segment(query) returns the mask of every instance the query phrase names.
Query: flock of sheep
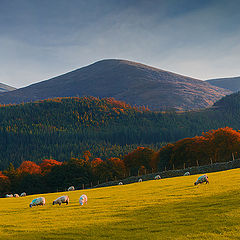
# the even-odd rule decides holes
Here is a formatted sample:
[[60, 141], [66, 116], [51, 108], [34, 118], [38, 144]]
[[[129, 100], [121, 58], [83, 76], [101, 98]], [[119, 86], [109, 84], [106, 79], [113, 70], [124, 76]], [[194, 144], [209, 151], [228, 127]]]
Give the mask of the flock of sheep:
[[[194, 184], [195, 185], [196, 185], [206, 182], [206, 184], [209, 183], [208, 178], [209, 177], [205, 174], [201, 176], [200, 176]], [[157, 175], [153, 178], [156, 180], [162, 179], [161, 178], [161, 176], [159, 175]], [[190, 172], [186, 172], [185, 171], [184, 176], [189, 176], [190, 174]], [[138, 181], [138, 182], [142, 182], [143, 181], [141, 177]], [[123, 185], [123, 182], [119, 182], [119, 185]]]
[[[29, 207], [36, 206], [44, 206], [46, 202], [45, 198], [43, 197], [39, 197], [37, 198], [32, 200], [32, 201], [29, 206]], [[59, 197], [55, 200], [54, 200], [52, 204], [54, 205], [57, 204], [61, 205], [62, 203], [66, 203], [67, 206], [69, 203], [69, 197], [66, 195], [63, 196]], [[209, 183], [208, 178], [209, 177], [205, 174], [201, 176], [200, 176], [194, 184], [195, 185], [201, 184], [205, 182], [207, 184]], [[85, 204], [87, 204], [87, 196], [84, 194], [80, 196], [79, 201], [79, 202], [81, 206]], [[19, 197], [19, 196], [18, 194], [7, 194], [6, 197]], [[156, 180], [162, 179], [160, 175], [157, 175], [153, 178]], [[68, 191], [73, 191], [75, 190], [74, 186], [72, 186], [68, 188]], [[26, 196], [26, 194], [24, 191], [20, 196], [21, 198], [22, 197]], [[183, 175], [186, 176], [191, 175], [189, 174], [191, 173], [187, 172]], [[143, 180], [141, 178], [137, 181], [139, 182], [142, 182]], [[123, 185], [123, 183], [119, 181], [119, 185]]]
[[[38, 197], [40, 198], [33, 199], [29, 206], [29, 207], [36, 206], [44, 206], [46, 202], [46, 199], [43, 197]], [[61, 205], [62, 203], [66, 203], [67, 206], [69, 203], [69, 197], [66, 195], [63, 196], [59, 197], [55, 200], [54, 200], [52, 204], [54, 205], [57, 204]], [[84, 194], [80, 196], [79, 201], [79, 202], [81, 206], [85, 204], [87, 204], [87, 196]]]

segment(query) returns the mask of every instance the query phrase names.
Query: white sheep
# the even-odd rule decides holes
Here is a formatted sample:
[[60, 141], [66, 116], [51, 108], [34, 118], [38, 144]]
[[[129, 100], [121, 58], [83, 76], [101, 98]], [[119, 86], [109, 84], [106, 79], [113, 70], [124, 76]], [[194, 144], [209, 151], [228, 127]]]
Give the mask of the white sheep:
[[22, 197], [26, 196], [26, 193], [24, 192], [22, 193], [21, 193], [20, 197]]
[[18, 194], [14, 194], [14, 197], [17, 198], [20, 196]]
[[161, 178], [161, 176], [159, 175], [157, 175], [153, 178], [156, 180], [162, 179]]
[[33, 200], [32, 201], [29, 206], [29, 207], [41, 205], [44, 206], [46, 201], [45, 202], [45, 198], [44, 197], [41, 197], [37, 198]]
[[12, 198], [13, 196], [13, 194], [6, 194], [5, 197], [8, 198]]
[[122, 181], [121, 183], [120, 181], [118, 185], [123, 185]]
[[69, 203], [69, 198], [66, 194], [65, 196], [62, 196], [53, 201], [53, 205], [57, 204], [61, 205], [61, 203], [66, 203], [67, 206]]
[[138, 181], [138, 182], [142, 182], [143, 181], [141, 177]]
[[185, 172], [183, 176], [189, 176], [190, 174], [190, 172]]
[[201, 184], [205, 182], [207, 183], [205, 184], [209, 184], [208, 177], [207, 175], [203, 175], [201, 176], [200, 176], [194, 184], [195, 185]]
[[84, 194], [80, 196], [82, 197], [79, 198], [79, 201], [80, 205], [87, 204], [87, 200], [88, 200], [87, 196]]
[[68, 191], [74, 191], [75, 190], [74, 186], [70, 186], [68, 189]]

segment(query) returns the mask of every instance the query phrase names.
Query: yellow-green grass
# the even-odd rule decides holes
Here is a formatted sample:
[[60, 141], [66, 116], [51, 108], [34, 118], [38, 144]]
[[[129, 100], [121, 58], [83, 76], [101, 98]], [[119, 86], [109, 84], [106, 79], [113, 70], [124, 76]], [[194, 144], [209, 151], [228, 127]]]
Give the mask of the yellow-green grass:
[[[225, 239], [240, 239], [240, 169], [208, 174], [210, 184], [192, 185], [199, 175], [163, 179], [125, 185], [69, 192], [33, 195], [21, 198], [8, 198], [0, 199], [0, 239], [135, 239]], [[46, 200], [46, 206], [29, 208], [29, 202], [39, 196], [44, 196]], [[66, 193], [70, 198], [70, 205], [52, 205], [53, 200]], [[88, 197], [88, 205], [80, 206], [78, 200], [84, 192]]]

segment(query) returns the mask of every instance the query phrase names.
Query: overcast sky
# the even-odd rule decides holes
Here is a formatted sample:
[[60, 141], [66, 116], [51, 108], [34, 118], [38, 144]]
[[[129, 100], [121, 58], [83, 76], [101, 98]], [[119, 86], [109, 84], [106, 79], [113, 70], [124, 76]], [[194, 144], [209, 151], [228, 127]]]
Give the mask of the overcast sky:
[[0, 0], [0, 82], [16, 87], [21, 87], [53, 77], [87, 65], [99, 60], [112, 58], [132, 60], [166, 70], [204, 80], [211, 78], [240, 76], [240, 1], [230, 0], [40, 0]]

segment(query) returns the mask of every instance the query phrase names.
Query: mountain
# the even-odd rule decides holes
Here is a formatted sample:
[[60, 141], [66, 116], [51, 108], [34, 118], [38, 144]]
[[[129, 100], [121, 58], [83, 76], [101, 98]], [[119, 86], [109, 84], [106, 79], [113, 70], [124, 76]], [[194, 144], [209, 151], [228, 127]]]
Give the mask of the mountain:
[[123, 60], [113, 60], [103, 60], [90, 65], [51, 79], [34, 84], [8, 93], [4, 93], [0, 95], [0, 104], [18, 103], [27, 102], [56, 97], [91, 96], [100, 97], [113, 97], [118, 100], [124, 101], [133, 105], [143, 105], [147, 106], [152, 110], [178, 109], [181, 110], [198, 109], [210, 106], [219, 99], [226, 95], [231, 93], [231, 91], [214, 86], [204, 81], [199, 80], [183, 76], [134, 62]]
[[213, 79], [211, 79], [206, 81], [212, 85], [229, 90], [233, 92], [235, 92], [240, 91], [240, 77], [235, 77], [231, 78], [227, 78]]
[[0, 93], [12, 91], [17, 89], [15, 88], [2, 83], [0, 83]]

